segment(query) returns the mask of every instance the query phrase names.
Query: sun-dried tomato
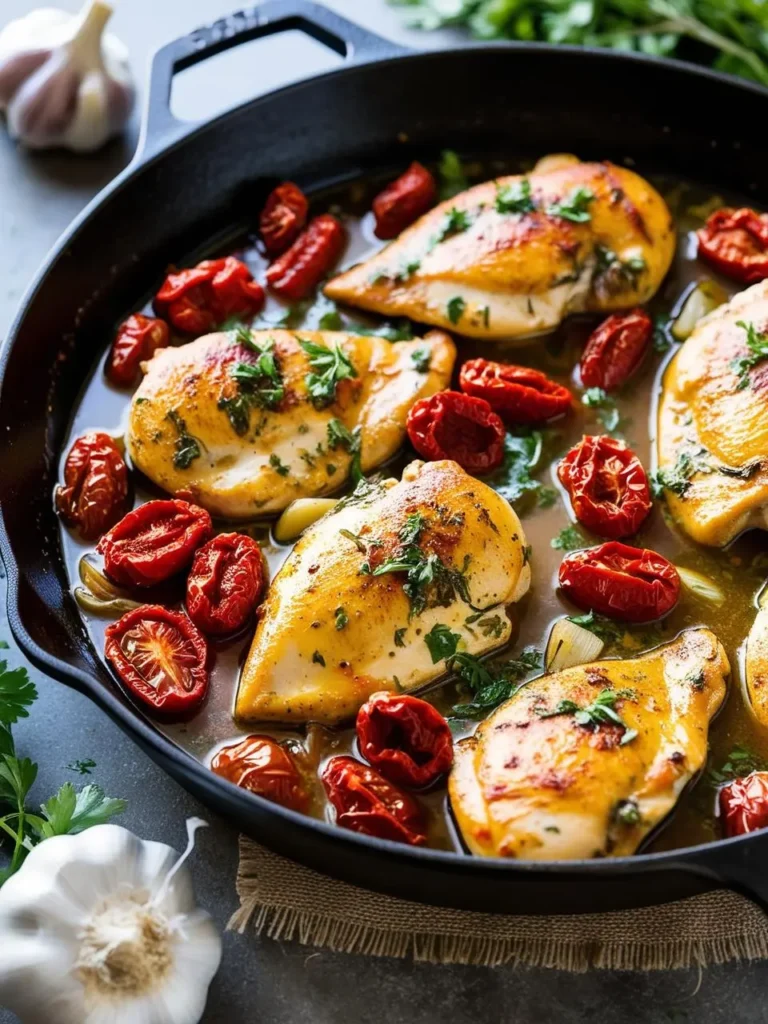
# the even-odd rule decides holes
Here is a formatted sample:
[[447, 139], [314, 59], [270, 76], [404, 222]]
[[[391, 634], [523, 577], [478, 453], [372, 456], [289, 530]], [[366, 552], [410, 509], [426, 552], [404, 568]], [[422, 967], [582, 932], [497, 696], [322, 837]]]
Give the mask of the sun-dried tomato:
[[260, 735], [250, 735], [238, 743], [225, 746], [216, 753], [211, 762], [212, 771], [237, 785], [270, 801], [300, 812], [305, 812], [309, 804], [309, 798], [302, 776], [289, 752], [272, 738]]
[[622, 621], [635, 622], [650, 622], [667, 615], [678, 602], [680, 590], [680, 578], [674, 565], [656, 552], [632, 547], [616, 541], [610, 541], [600, 546], [570, 553], [564, 558], [559, 571], [559, 583], [564, 593], [574, 604], [587, 611], [593, 611]]
[[151, 586], [171, 577], [189, 565], [197, 549], [208, 540], [212, 532], [211, 518], [208, 511], [180, 499], [150, 501], [129, 512], [98, 542], [97, 551], [103, 555], [105, 573], [116, 583], [127, 586]]
[[150, 358], [156, 350], [169, 344], [169, 328], [165, 321], [138, 313], [130, 316], [119, 327], [107, 361], [106, 372], [109, 379], [118, 386], [125, 387], [132, 385], [138, 376], [141, 362]]
[[265, 298], [264, 289], [254, 279], [249, 269], [241, 260], [231, 257], [203, 261], [193, 268], [169, 273], [155, 298], [155, 310], [178, 330], [190, 334], [202, 334], [212, 330], [229, 317], [238, 315], [251, 316], [261, 309]]
[[760, 214], [749, 208], [721, 208], [710, 215], [705, 225], [697, 232], [698, 242], [698, 255], [724, 274], [740, 282], [748, 284], [768, 278], [768, 214]]
[[63, 486], [57, 487], [55, 497], [57, 511], [68, 525], [77, 527], [84, 539], [97, 539], [122, 516], [126, 509], [128, 490], [128, 475], [126, 463], [113, 438], [102, 432], [89, 432], [78, 439], [72, 447], [65, 462]]
[[356, 723], [358, 745], [361, 755], [390, 780], [398, 785], [416, 788], [429, 786], [451, 769], [453, 761], [453, 743], [451, 731], [444, 717], [428, 702], [412, 696], [382, 692], [373, 695], [359, 710]]
[[105, 656], [130, 693], [157, 714], [169, 717], [184, 717], [199, 709], [207, 693], [209, 680], [207, 643], [197, 628], [185, 614], [157, 605], [144, 605], [129, 612], [106, 629]]
[[186, 606], [190, 618], [205, 633], [213, 636], [234, 633], [241, 629], [253, 615], [264, 588], [264, 564], [259, 545], [248, 536], [236, 533], [218, 535], [196, 551], [187, 583]]
[[345, 233], [341, 221], [329, 214], [323, 214], [312, 219], [307, 227], [288, 250], [267, 268], [266, 277], [268, 284], [276, 294], [291, 301], [298, 301], [308, 296], [323, 277], [333, 266], [340, 256], [345, 244]]
[[648, 349], [653, 333], [653, 324], [647, 313], [640, 307], [628, 312], [607, 317], [589, 337], [580, 361], [580, 375], [584, 387], [599, 387], [607, 391], [615, 390], [625, 383], [640, 365]]
[[748, 775], [730, 782], [721, 789], [719, 795], [719, 803], [725, 835], [730, 837], [751, 832], [768, 826], [768, 772], [754, 771]]
[[414, 845], [425, 845], [426, 833], [423, 815], [419, 804], [409, 795], [401, 791], [372, 768], [348, 756], [337, 756], [330, 759], [323, 770], [321, 778], [330, 802], [336, 811], [336, 823], [341, 827], [376, 837]]
[[586, 436], [563, 457], [558, 466], [558, 477], [569, 494], [576, 519], [589, 530], [603, 537], [617, 539], [629, 536], [637, 532], [651, 510], [652, 504], [647, 476], [637, 456], [625, 443], [606, 436]]
[[418, 162], [413, 162], [407, 170], [374, 198], [372, 207], [376, 222], [375, 234], [379, 239], [386, 240], [394, 238], [430, 208], [434, 204], [437, 193], [435, 180], [429, 171]]
[[467, 394], [485, 399], [496, 412], [508, 423], [521, 425], [543, 423], [568, 412], [572, 405], [572, 394], [567, 388], [557, 383], [538, 370], [516, 365], [509, 365], [480, 358], [465, 362], [460, 370], [459, 383], [462, 390]]
[[484, 473], [495, 469], [503, 462], [505, 431], [504, 424], [486, 400], [452, 391], [444, 391], [418, 401], [410, 409], [407, 420], [407, 432], [412, 445], [421, 456], [430, 460], [452, 459], [469, 472]]
[[305, 225], [309, 206], [308, 200], [298, 186], [288, 180], [276, 187], [269, 195], [260, 216], [259, 227], [262, 240], [269, 255], [278, 255], [285, 251], [296, 239]]

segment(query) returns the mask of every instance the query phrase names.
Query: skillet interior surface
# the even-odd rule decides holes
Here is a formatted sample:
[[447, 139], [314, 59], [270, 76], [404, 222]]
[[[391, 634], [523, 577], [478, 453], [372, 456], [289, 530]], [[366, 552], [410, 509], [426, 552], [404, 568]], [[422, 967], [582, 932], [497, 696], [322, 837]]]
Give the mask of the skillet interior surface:
[[764, 149], [757, 126], [768, 105], [768, 94], [758, 88], [683, 67], [610, 54], [541, 47], [494, 46], [406, 57], [353, 66], [253, 101], [133, 165], [83, 217], [53, 255], [15, 323], [4, 352], [0, 398], [0, 502], [4, 531], [0, 537], [9, 572], [10, 622], [19, 643], [42, 669], [82, 690], [98, 701], [158, 762], [193, 792], [274, 849], [326, 872], [382, 890], [439, 904], [515, 912], [562, 913], [645, 905], [695, 893], [725, 880], [762, 898], [758, 868], [765, 839], [758, 835], [683, 851], [611, 861], [548, 865], [484, 861], [438, 851], [402, 849], [384, 842], [346, 834], [251, 796], [213, 775], [153, 729], [121, 695], [93, 649], [68, 587], [51, 500], [60, 451], [82, 383], [114, 322], [134, 308], [137, 296], [146, 295], [166, 265], [185, 253], [236, 234], [254, 217], [274, 179], [290, 177], [309, 192], [418, 158], [432, 158], [446, 145], [482, 158], [558, 150], [635, 164], [750, 195], [757, 205], [768, 204], [759, 175]]

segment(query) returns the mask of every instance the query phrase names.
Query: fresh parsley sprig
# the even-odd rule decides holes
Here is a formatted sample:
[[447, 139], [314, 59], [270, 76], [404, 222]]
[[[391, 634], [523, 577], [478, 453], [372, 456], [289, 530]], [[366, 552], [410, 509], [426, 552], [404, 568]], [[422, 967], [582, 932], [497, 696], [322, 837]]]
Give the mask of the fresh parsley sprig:
[[506, 186], [497, 186], [495, 201], [496, 211], [501, 214], [515, 213], [520, 214], [534, 212], [537, 208], [533, 199], [530, 181], [526, 178], [523, 178]]
[[737, 386], [737, 390], [743, 390], [751, 385], [750, 370], [768, 358], [768, 334], [758, 330], [752, 322], [737, 321], [736, 325], [742, 328], [747, 333], [746, 343], [748, 351], [748, 355], [736, 358], [731, 361], [731, 366], [739, 378]]
[[304, 339], [298, 339], [303, 350], [307, 354], [312, 372], [306, 375], [305, 380], [310, 398], [316, 408], [324, 408], [335, 400], [337, 386], [340, 381], [357, 377], [357, 373], [349, 357], [339, 344], [329, 346]]
[[594, 192], [590, 189], [583, 186], [577, 186], [565, 197], [548, 205], [546, 209], [547, 214], [565, 219], [575, 223], [585, 223], [591, 221], [591, 214], [589, 210], [589, 205], [595, 198]]
[[539, 717], [543, 719], [564, 715], [573, 715], [575, 721], [578, 725], [596, 730], [603, 724], [616, 725], [624, 730], [618, 745], [625, 745], [637, 737], [637, 730], [629, 727], [620, 716], [615, 706], [620, 699], [636, 699], [635, 692], [628, 689], [616, 690], [605, 688], [588, 704], [582, 707], [570, 699], [561, 699], [553, 710], [535, 709]]

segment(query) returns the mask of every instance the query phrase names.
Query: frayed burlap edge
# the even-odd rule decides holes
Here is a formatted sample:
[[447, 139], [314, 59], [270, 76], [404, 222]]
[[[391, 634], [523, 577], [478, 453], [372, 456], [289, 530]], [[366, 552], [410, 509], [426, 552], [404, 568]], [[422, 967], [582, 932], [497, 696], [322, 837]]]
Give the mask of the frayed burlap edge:
[[592, 968], [620, 970], [663, 970], [768, 958], [768, 918], [748, 900], [730, 891], [720, 890], [662, 906], [606, 914], [548, 917], [497, 915], [432, 907], [375, 893], [325, 876], [273, 854], [247, 838], [241, 837], [237, 890], [241, 903], [227, 927], [242, 933], [250, 929], [276, 940], [294, 940], [304, 945], [357, 954], [411, 959], [421, 962], [496, 966], [507, 964], [582, 972]]

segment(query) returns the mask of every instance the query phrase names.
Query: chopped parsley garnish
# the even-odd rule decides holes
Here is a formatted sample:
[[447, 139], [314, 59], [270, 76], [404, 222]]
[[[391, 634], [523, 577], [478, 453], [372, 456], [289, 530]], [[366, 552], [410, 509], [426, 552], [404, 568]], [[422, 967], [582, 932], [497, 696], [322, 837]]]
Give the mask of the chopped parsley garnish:
[[741, 743], [737, 743], [729, 753], [726, 759], [718, 769], [710, 767], [706, 774], [706, 778], [710, 785], [719, 786], [733, 779], [747, 775], [754, 771], [763, 771], [768, 770], [768, 760], [750, 749]]
[[96, 762], [90, 758], [80, 760], [76, 760], [66, 765], [66, 769], [81, 775], [90, 774], [92, 769], [96, 767]]
[[344, 608], [340, 606], [335, 609], [335, 628], [339, 631], [343, 630], [348, 624], [349, 620]]
[[424, 636], [424, 640], [430, 652], [432, 663], [435, 664], [442, 660], [448, 660], [455, 654], [461, 638], [461, 634], [453, 633], [447, 625], [436, 623], [429, 632]]
[[505, 187], [497, 187], [495, 202], [496, 211], [501, 214], [514, 213], [522, 214], [535, 211], [536, 207], [532, 197], [532, 192], [530, 182], [526, 177]]
[[[477, 621], [477, 627], [485, 637], [492, 637], [498, 639], [503, 635], [505, 628], [505, 621], [499, 614], [485, 618], [479, 618]], [[469, 618], [464, 622], [469, 624]]]
[[319, 651], [315, 650], [312, 656], [312, 663], [320, 664], [323, 668], [327, 665], [323, 656]]
[[480, 311], [482, 315], [483, 326], [487, 329], [489, 327], [490, 319], [490, 307], [486, 305]]
[[462, 162], [457, 153], [451, 150], [443, 150], [438, 168], [440, 183], [439, 195], [441, 200], [447, 200], [466, 190], [468, 186], [468, 180], [463, 168]]
[[628, 826], [633, 826], [640, 823], [641, 817], [638, 805], [634, 800], [622, 800], [616, 807], [615, 815], [618, 822]]
[[185, 421], [175, 410], [170, 410], [166, 417], [173, 425], [178, 433], [173, 460], [174, 467], [178, 469], [187, 469], [193, 461], [201, 456], [201, 450], [199, 441], [188, 433]]
[[407, 627], [401, 627], [395, 629], [394, 634], [394, 642], [395, 646], [402, 647], [406, 646], [404, 638], [405, 634], [407, 631]]
[[603, 724], [619, 725], [624, 731], [619, 744], [623, 746], [638, 736], [637, 730], [628, 727], [614, 707], [618, 699], [633, 699], [637, 696], [634, 691], [626, 689], [618, 691], [604, 687], [593, 701], [583, 707], [568, 699], [561, 699], [552, 711], [535, 709], [540, 718], [548, 718], [563, 715], [573, 715], [575, 721], [578, 725], [596, 730]]
[[425, 373], [429, 371], [432, 357], [431, 349], [426, 346], [420, 346], [412, 351], [411, 355], [411, 359], [416, 370], [421, 373]]
[[614, 399], [603, 389], [599, 387], [591, 387], [586, 390], [582, 396], [582, 402], [586, 407], [598, 409], [597, 418], [608, 434], [613, 434], [623, 424], [623, 419]]
[[585, 547], [587, 542], [580, 530], [574, 523], [561, 530], [559, 534], [550, 541], [551, 547], [557, 550], [570, 551]]
[[492, 710], [509, 699], [541, 668], [542, 660], [541, 652], [532, 648], [528, 648], [522, 652], [518, 658], [497, 666], [491, 666], [483, 663], [473, 656], [463, 652], [456, 653], [452, 659], [450, 667], [468, 687], [472, 694], [472, 700], [466, 703], [455, 705], [452, 709], [454, 717], [461, 719], [482, 719]]
[[332, 310], [323, 314], [319, 319], [318, 326], [320, 330], [324, 330], [335, 331], [342, 330], [343, 326], [343, 320], [340, 313], [336, 310]]
[[461, 569], [446, 565], [436, 553], [426, 554], [417, 545], [426, 524], [422, 513], [411, 513], [399, 534], [400, 546], [397, 552], [372, 570], [366, 561], [359, 571], [376, 577], [391, 573], [405, 573], [403, 589], [411, 604], [410, 617], [420, 614], [426, 607], [449, 606], [458, 597], [466, 603], [471, 603], [466, 576], [470, 558], [468, 554]]
[[337, 384], [343, 380], [357, 377], [357, 373], [345, 351], [337, 343], [330, 347], [305, 340], [299, 339], [301, 347], [308, 356], [312, 371], [304, 378], [311, 399], [316, 408], [322, 408], [334, 402]]
[[447, 316], [451, 323], [455, 325], [460, 321], [466, 308], [465, 300], [460, 296], [455, 296], [446, 304]]
[[443, 241], [467, 230], [471, 224], [471, 219], [467, 211], [452, 207], [446, 215], [442, 226], [438, 235], [434, 240], [433, 244], [437, 244]]
[[647, 269], [646, 260], [641, 256], [632, 256], [623, 261], [616, 252], [606, 246], [598, 244], [595, 248], [596, 263], [594, 272], [594, 276], [600, 278], [602, 287], [609, 292], [616, 292], [624, 290], [626, 286], [636, 287], [639, 275]]
[[595, 198], [594, 192], [590, 189], [579, 185], [566, 197], [549, 205], [546, 210], [547, 214], [565, 219], [577, 223], [585, 223], [591, 220], [589, 209], [589, 205]]
[[747, 356], [737, 357], [731, 361], [731, 367], [737, 374], [739, 378], [737, 390], [745, 390], [750, 384], [749, 370], [768, 358], [768, 334], [758, 331], [752, 322], [737, 321], [737, 325], [746, 331], [747, 337], [746, 342], [749, 353]]
[[352, 457], [352, 462], [350, 468], [350, 477], [355, 485], [363, 478], [361, 466], [361, 427], [357, 427], [351, 432], [339, 419], [334, 418], [327, 424], [327, 438], [328, 448], [334, 452], [340, 447], [347, 451]]
[[282, 462], [278, 455], [276, 453], [272, 453], [269, 458], [269, 463], [279, 475], [285, 477], [290, 473], [290, 467]]
[[402, 318], [394, 322], [373, 327], [360, 323], [353, 323], [349, 325], [349, 331], [359, 335], [381, 337], [392, 342], [412, 340], [414, 336], [412, 322], [406, 318]]
[[421, 264], [420, 260], [413, 260], [406, 263], [395, 275], [394, 280], [397, 282], [402, 282], [406, 280], [420, 269]]
[[651, 491], [656, 498], [663, 498], [665, 489], [683, 498], [691, 485], [691, 479], [696, 472], [711, 473], [713, 468], [711, 464], [709, 454], [705, 448], [701, 447], [696, 450], [687, 450], [680, 453], [672, 469], [661, 468], [651, 475], [650, 480]]
[[658, 645], [664, 638], [662, 624], [655, 624], [639, 627], [634, 625], [618, 622], [591, 610], [589, 613], [567, 617], [573, 623], [593, 633], [605, 642], [608, 647], [627, 648], [635, 650], [639, 648], [647, 649]]
[[528, 495], [535, 494], [541, 507], [550, 507], [558, 497], [555, 491], [533, 478], [532, 473], [541, 465], [545, 436], [542, 431], [529, 428], [515, 428], [507, 433], [505, 440], [503, 461], [500, 467], [484, 479], [513, 506]]
[[221, 398], [217, 406], [228, 414], [231, 425], [239, 437], [245, 435], [249, 427], [251, 408], [276, 409], [285, 395], [285, 388], [274, 352], [274, 341], [270, 337], [261, 343], [255, 342], [249, 329], [241, 328], [233, 332], [233, 340], [258, 356], [254, 363], [238, 362], [229, 370], [238, 387], [238, 394], [231, 398]]

